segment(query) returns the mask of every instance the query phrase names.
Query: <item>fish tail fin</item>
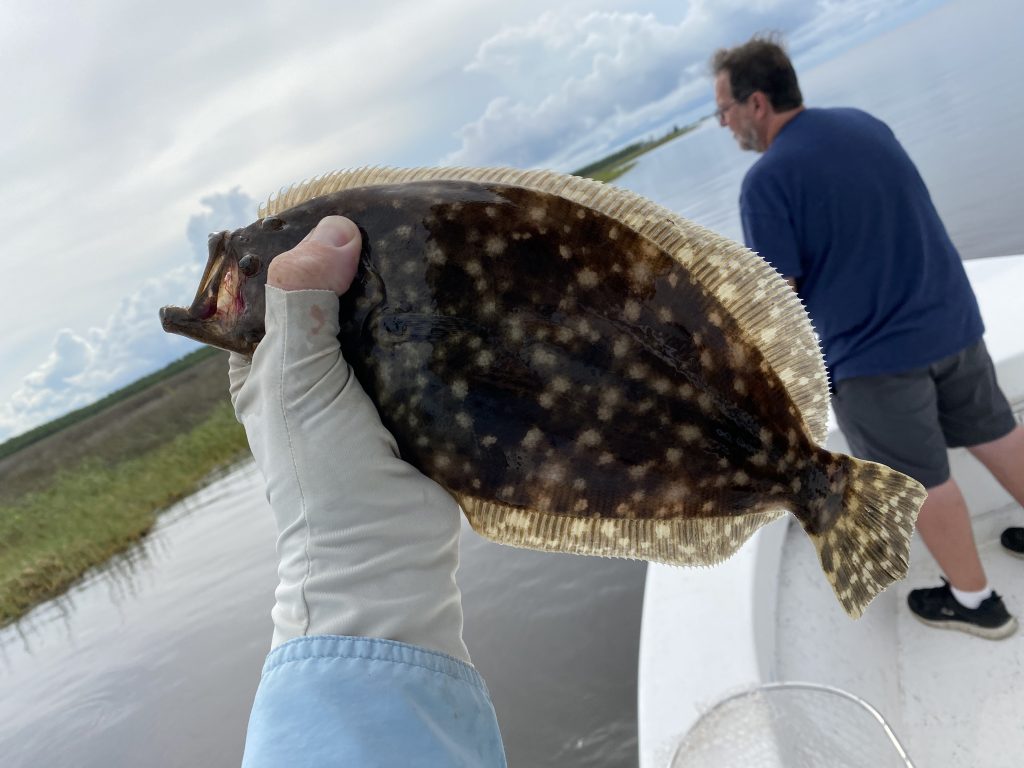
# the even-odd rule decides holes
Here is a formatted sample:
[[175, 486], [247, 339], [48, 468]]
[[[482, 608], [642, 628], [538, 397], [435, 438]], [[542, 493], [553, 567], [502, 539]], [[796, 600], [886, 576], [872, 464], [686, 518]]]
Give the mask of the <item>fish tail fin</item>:
[[817, 483], [813, 475], [805, 490], [803, 511], [797, 515], [816, 548], [821, 566], [840, 603], [851, 617], [858, 619], [872, 599], [894, 581], [904, 578], [908, 570], [910, 541], [919, 510], [927, 495], [923, 486], [911, 478], [884, 465], [821, 451], [827, 459], [817, 466]]

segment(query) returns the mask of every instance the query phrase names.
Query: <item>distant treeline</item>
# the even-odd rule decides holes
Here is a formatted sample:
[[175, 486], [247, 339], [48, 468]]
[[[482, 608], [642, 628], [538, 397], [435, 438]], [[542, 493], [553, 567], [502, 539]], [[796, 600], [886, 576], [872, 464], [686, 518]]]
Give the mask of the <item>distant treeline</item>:
[[215, 348], [205, 346], [140, 379], [118, 390], [91, 404], [42, 425], [0, 444], [0, 460], [30, 445], [101, 412], [143, 390], [181, 371], [191, 367], [219, 353]]
[[636, 142], [573, 172], [573, 175], [590, 178], [605, 182], [609, 182], [622, 175], [633, 167], [637, 158], [661, 145], [673, 140], [695, 128], [700, 121], [681, 127], [673, 126], [672, 130], [659, 138]]

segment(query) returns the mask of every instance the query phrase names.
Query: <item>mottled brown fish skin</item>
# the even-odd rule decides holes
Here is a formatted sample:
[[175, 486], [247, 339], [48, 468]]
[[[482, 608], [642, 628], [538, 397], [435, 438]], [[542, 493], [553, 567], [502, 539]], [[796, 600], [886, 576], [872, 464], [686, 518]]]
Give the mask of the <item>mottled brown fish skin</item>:
[[[462, 182], [423, 182], [349, 190], [314, 200], [231, 235], [227, 243], [239, 257], [255, 257], [265, 268], [274, 255], [290, 248], [325, 215], [342, 214], [354, 220], [365, 235], [360, 277], [340, 302], [342, 349], [407, 459], [453, 491], [558, 515], [642, 518], [733, 516], [783, 506], [826, 527], [841, 507], [842, 484], [832, 455], [813, 446], [784, 387], [756, 348], [744, 340], [734, 322], [679, 263], [615, 220], [562, 198], [517, 188]], [[261, 314], [262, 299], [247, 293], [247, 306]], [[821, 493], [835, 484], [839, 493]]]
[[496, 541], [536, 549], [709, 565], [727, 558], [759, 528], [788, 510], [802, 522], [842, 607], [856, 618], [879, 591], [907, 573], [909, 541], [925, 491], [917, 482], [887, 467], [824, 451], [815, 441], [824, 438], [828, 393], [824, 366], [806, 313], [782, 278], [755, 254], [628, 192], [552, 172], [503, 169], [362, 169], [325, 175], [288, 189], [261, 209], [263, 218], [243, 230], [211, 236], [209, 265], [191, 307], [160, 310], [166, 330], [249, 355], [262, 339], [266, 269], [275, 256], [292, 248], [326, 215], [339, 214], [353, 219], [362, 230], [363, 251], [357, 280], [339, 302], [341, 348], [408, 460], [454, 493], [476, 531]]

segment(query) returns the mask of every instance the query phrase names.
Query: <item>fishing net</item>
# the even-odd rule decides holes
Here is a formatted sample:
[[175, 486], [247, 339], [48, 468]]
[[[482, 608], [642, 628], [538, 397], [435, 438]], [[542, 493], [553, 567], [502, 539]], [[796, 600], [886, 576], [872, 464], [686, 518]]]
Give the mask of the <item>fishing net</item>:
[[844, 691], [823, 686], [798, 683], [780, 683], [766, 685], [727, 698], [705, 713], [690, 730], [678, 747], [668, 768], [914, 768], [895, 735], [878, 712], [865, 702]]

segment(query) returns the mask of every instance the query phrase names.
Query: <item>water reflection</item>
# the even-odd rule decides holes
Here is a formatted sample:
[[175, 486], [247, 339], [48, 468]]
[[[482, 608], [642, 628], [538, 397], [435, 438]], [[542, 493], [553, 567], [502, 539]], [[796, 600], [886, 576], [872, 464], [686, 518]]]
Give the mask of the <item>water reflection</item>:
[[165, 514], [145, 542], [89, 576], [69, 593], [34, 610], [21, 622], [0, 632], [0, 752], [5, 766], [74, 765], [237, 765], [249, 706], [270, 637], [269, 609], [275, 578], [273, 532], [256, 469], [250, 464]]
[[[275, 534], [257, 470], [251, 462], [167, 512], [143, 544], [91, 575], [68, 594], [33, 611], [23, 621], [0, 632], [0, 748], [4, 766], [74, 765], [233, 766], [240, 760], [247, 716], [271, 633], [269, 614], [276, 582]], [[541, 553], [498, 546], [482, 539], [465, 526], [459, 580], [464, 593], [466, 641], [491, 690], [512, 764], [536, 766], [630, 765], [636, 758], [635, 682], [644, 564]]]

